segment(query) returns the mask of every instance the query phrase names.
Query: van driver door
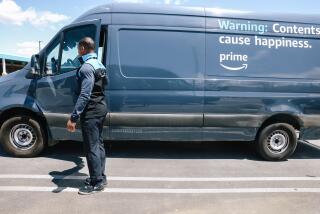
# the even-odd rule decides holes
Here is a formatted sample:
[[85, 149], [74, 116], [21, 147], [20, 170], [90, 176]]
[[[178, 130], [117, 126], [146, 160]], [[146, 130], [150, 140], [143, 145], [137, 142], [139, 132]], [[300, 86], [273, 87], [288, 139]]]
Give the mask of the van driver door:
[[[85, 37], [90, 37], [94, 40], [96, 44], [99, 44], [100, 30], [101, 20], [92, 20], [73, 24], [63, 29], [45, 48], [43, 54], [43, 77], [37, 81], [36, 99], [47, 120], [53, 138], [57, 140], [81, 140], [81, 134], [79, 129], [75, 133], [68, 133], [66, 129], [66, 124], [75, 105], [77, 98], [75, 93], [76, 81], [76, 72], [80, 65], [78, 58], [78, 54], [77, 45], [80, 40]], [[98, 51], [99, 45], [96, 45], [96, 54]]]

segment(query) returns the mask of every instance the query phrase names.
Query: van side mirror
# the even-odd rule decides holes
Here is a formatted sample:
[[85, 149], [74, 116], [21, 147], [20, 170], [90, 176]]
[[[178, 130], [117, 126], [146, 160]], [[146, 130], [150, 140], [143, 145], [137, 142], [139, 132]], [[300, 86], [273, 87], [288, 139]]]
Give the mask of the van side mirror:
[[31, 69], [29, 73], [27, 78], [34, 79], [41, 77], [40, 67], [39, 62], [39, 56], [37, 53], [36, 55], [32, 55], [30, 63], [30, 67]]

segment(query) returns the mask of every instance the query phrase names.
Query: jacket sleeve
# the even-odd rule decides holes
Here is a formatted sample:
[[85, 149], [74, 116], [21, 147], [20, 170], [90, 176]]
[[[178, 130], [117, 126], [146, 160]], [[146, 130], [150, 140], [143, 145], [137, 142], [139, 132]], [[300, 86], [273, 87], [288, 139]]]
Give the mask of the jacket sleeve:
[[92, 66], [88, 64], [83, 64], [79, 72], [79, 75], [81, 83], [81, 87], [80, 94], [78, 98], [74, 109], [71, 115], [70, 120], [75, 123], [79, 119], [80, 115], [84, 110], [88, 103], [89, 102], [92, 91], [94, 84], [95, 79], [94, 76], [94, 72], [95, 72]]

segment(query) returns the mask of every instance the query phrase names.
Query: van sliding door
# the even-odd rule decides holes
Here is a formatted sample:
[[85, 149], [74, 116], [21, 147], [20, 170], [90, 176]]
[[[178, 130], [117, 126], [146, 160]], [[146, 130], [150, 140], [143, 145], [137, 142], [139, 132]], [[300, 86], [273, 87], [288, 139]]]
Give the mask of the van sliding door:
[[204, 29], [192, 29], [173, 27], [159, 27], [114, 25], [109, 28], [112, 35], [111, 42], [112, 48], [109, 60], [111, 61], [111, 69], [109, 73], [110, 83], [110, 114], [111, 138], [117, 139], [175, 140], [198, 140], [202, 139], [203, 111], [203, 86], [205, 42]]

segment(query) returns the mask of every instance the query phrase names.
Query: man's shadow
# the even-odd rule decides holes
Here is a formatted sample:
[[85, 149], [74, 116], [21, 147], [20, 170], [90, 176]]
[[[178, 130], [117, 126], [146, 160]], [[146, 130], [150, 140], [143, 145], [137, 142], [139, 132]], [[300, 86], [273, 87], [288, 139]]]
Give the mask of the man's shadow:
[[53, 177], [52, 182], [58, 187], [51, 192], [58, 193], [59, 193], [69, 187], [74, 188], [79, 188], [80, 184], [79, 184], [78, 180], [73, 180], [65, 179], [69, 176], [89, 176], [83, 173], [79, 173], [80, 170], [85, 166], [81, 157], [76, 157], [68, 160], [75, 163], [75, 167], [73, 167], [73, 168], [61, 171], [53, 171], [49, 172], [49, 176], [50, 175]]
[[[84, 183], [84, 178], [90, 176], [80, 172], [85, 166], [84, 159], [80, 156], [83, 156], [82, 143], [80, 142], [63, 142], [53, 147], [47, 148], [42, 157], [46, 157], [74, 163], [75, 167], [61, 171], [52, 171], [48, 174], [52, 176], [52, 182], [58, 187], [51, 192], [57, 193], [61, 192], [67, 188], [77, 188], [81, 187]], [[69, 176], [78, 177], [79, 175], [79, 179], [72, 178], [68, 178]]]
[[[42, 157], [70, 162], [74, 164], [74, 167], [61, 171], [52, 171], [47, 174], [52, 175], [52, 181], [57, 187], [51, 192], [58, 193], [63, 191], [68, 188], [81, 188], [84, 184], [85, 178], [89, 177], [89, 174], [79, 172], [85, 167], [86, 167], [85, 158], [81, 158], [84, 156], [83, 146], [83, 142], [73, 142], [67, 141], [69, 142], [62, 142], [52, 147], [47, 148], [41, 156]], [[108, 151], [110, 147], [110, 144], [105, 144], [106, 151]]]

